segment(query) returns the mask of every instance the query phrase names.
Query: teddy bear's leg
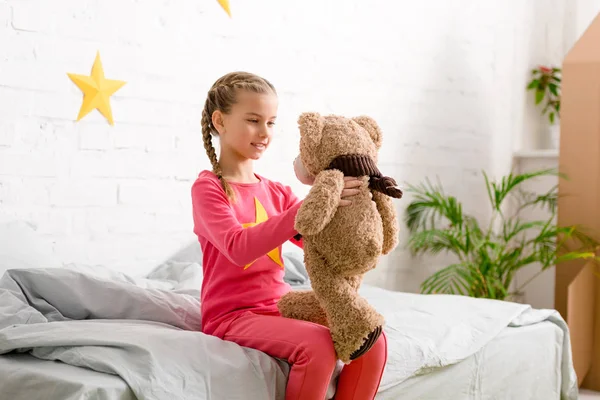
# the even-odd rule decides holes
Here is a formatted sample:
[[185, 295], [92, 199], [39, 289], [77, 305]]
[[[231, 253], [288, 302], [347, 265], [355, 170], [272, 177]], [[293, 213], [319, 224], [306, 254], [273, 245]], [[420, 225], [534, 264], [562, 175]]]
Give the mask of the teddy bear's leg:
[[361, 278], [349, 278], [335, 274], [334, 270], [323, 257], [318, 257], [317, 255], [307, 254], [312, 260], [307, 260], [307, 270], [310, 265], [310, 273], [312, 286], [327, 316], [335, 349], [339, 359], [346, 364], [363, 354], [374, 344], [381, 333], [384, 318], [372, 308], [366, 300], [358, 295], [357, 289], [360, 284]]
[[283, 317], [307, 321], [319, 324], [324, 326], [328, 326], [327, 317], [313, 291], [291, 291], [284, 295], [279, 301], [277, 305], [279, 311]]
[[[382, 326], [378, 326], [374, 331], [370, 332], [367, 338], [361, 347], [351, 354], [350, 361], [356, 359], [365, 354], [376, 342], [381, 334], [383, 330]], [[363, 280], [364, 274], [354, 276], [346, 278], [350, 285], [356, 292], [359, 297], [358, 290]], [[371, 310], [372, 313], [377, 313], [370, 304], [368, 306]], [[365, 317], [370, 318], [370, 315], [366, 314], [365, 313]]]

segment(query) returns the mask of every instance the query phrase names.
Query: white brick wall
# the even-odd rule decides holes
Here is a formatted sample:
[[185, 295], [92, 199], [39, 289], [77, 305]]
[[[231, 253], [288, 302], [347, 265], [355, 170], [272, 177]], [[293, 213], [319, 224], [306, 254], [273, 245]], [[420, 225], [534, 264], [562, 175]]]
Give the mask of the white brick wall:
[[[487, 215], [480, 169], [503, 172], [509, 164], [511, 151], [527, 127], [531, 104], [523, 89], [529, 68], [539, 62], [558, 62], [575, 37], [566, 31], [567, 0], [485, 2], [474, 0], [401, 1], [309, 0], [292, 2], [277, 0], [232, 1], [233, 19], [229, 19], [214, 0], [189, 1], [79, 0], [0, 0], [0, 212], [31, 221], [53, 241], [56, 254], [67, 262], [105, 264], [134, 273], [147, 270], [193, 240], [189, 188], [198, 171], [209, 166], [201, 142], [199, 124], [204, 96], [212, 82], [227, 71], [242, 69], [262, 74], [276, 85], [280, 94], [280, 130], [273, 147], [257, 166], [258, 172], [292, 185], [302, 197], [308, 189], [295, 182], [290, 162], [297, 150], [296, 117], [306, 110], [347, 114], [369, 114], [378, 119], [385, 133], [381, 168], [400, 182], [438, 175], [448, 190], [459, 196], [476, 215]], [[115, 125], [110, 127], [96, 111], [76, 123], [82, 96], [66, 73], [89, 74], [96, 52], [100, 51], [107, 78], [128, 81], [111, 99]], [[405, 290], [416, 290], [421, 279], [444, 260], [411, 260], [401, 248], [369, 276], [370, 282]], [[398, 202], [399, 212], [409, 198]]]

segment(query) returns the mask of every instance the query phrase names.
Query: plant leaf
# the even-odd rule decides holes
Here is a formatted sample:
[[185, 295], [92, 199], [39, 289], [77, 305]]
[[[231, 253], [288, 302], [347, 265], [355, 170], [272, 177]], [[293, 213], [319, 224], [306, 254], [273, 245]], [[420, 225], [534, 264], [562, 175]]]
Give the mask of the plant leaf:
[[420, 229], [435, 229], [437, 221], [441, 218], [446, 218], [446, 223], [452, 226], [462, 226], [464, 215], [463, 217], [462, 206], [455, 197], [445, 195], [441, 185], [434, 186], [427, 179], [426, 183], [419, 186], [408, 185], [407, 192], [414, 193], [414, 199], [407, 207], [405, 217], [405, 222], [410, 232], [415, 232]]
[[553, 176], [558, 174], [555, 169], [547, 169], [533, 172], [518, 174], [515, 175], [511, 173], [506, 176], [498, 183], [493, 182], [489, 184], [486, 176], [486, 185], [491, 187], [491, 191], [493, 192], [493, 196], [490, 194], [492, 198], [492, 205], [495, 211], [499, 211], [505, 198], [517, 187], [524, 182], [542, 176]]
[[531, 229], [538, 228], [542, 229], [548, 223], [545, 221], [533, 221], [523, 222], [516, 218], [514, 220], [512, 219], [507, 220], [503, 225], [503, 237], [504, 241], [508, 243], [512, 240], [519, 234]]
[[491, 184], [487, 174], [486, 175], [485, 171], [482, 172], [484, 177], [486, 188], [490, 202], [490, 203], [494, 208], [495, 210], [495, 196], [492, 195], [493, 186]]
[[556, 213], [558, 202], [558, 185], [554, 185], [549, 191], [543, 194], [539, 195], [527, 191], [519, 190], [518, 194], [521, 202], [516, 211], [516, 214], [529, 207], [540, 206], [548, 211], [552, 214]]
[[556, 264], [562, 263], [563, 262], [581, 259], [584, 260], [594, 259], [599, 262], [600, 258], [593, 252], [579, 252], [575, 251], [573, 252], [569, 252], [560, 256], [559, 255], [556, 259]]
[[465, 273], [465, 267], [461, 264], [452, 264], [434, 273], [421, 284], [421, 291], [425, 294], [432, 294], [436, 293], [443, 294], [467, 294], [470, 292], [469, 287], [470, 286], [469, 275]]
[[537, 105], [541, 103], [544, 97], [545, 93], [544, 91], [538, 88], [537, 92], [536, 90], [535, 100], [535, 104]]
[[409, 239], [408, 244], [409, 247], [414, 254], [418, 254], [426, 252], [430, 252], [432, 254], [437, 254], [443, 251], [451, 252], [461, 258], [465, 253], [465, 245], [462, 243], [460, 235], [453, 231], [436, 229], [431, 229], [414, 233]]
[[539, 79], [535, 79], [531, 81], [527, 87], [528, 90], [534, 89], [538, 88], [538, 87], [540, 83]]

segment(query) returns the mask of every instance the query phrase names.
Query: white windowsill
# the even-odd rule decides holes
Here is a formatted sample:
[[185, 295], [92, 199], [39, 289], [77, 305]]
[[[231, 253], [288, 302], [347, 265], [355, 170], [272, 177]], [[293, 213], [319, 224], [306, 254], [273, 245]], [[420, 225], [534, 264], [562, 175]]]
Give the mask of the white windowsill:
[[559, 157], [559, 149], [542, 149], [540, 150], [523, 150], [515, 152], [514, 155], [515, 158], [543, 158], [550, 159]]

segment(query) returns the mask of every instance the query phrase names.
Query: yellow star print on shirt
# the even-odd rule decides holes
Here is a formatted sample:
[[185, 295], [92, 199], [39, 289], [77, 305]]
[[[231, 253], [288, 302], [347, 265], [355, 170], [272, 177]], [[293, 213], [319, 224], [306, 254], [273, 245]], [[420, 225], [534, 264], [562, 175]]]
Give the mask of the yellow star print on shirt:
[[[268, 220], [268, 216], [263, 206], [255, 196], [255, 207], [256, 209], [255, 222], [246, 223], [242, 224], [243, 228], [253, 227], [259, 224]], [[279, 248], [276, 248], [267, 253], [267, 256], [277, 264], [283, 269], [284, 265], [281, 259], [281, 256]], [[244, 266], [244, 270], [248, 269], [254, 262], [254, 261]]]

